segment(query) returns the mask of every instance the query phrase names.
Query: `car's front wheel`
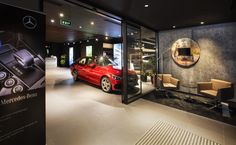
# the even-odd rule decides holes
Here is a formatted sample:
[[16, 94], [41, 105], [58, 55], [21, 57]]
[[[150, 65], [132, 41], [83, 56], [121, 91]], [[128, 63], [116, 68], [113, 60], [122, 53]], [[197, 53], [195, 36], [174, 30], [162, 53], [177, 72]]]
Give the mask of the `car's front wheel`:
[[78, 81], [78, 74], [77, 70], [73, 70], [72, 74], [73, 78], [74, 81]]
[[108, 77], [103, 77], [101, 80], [101, 87], [103, 91], [109, 93], [107, 92], [111, 92], [112, 88], [112, 85]]

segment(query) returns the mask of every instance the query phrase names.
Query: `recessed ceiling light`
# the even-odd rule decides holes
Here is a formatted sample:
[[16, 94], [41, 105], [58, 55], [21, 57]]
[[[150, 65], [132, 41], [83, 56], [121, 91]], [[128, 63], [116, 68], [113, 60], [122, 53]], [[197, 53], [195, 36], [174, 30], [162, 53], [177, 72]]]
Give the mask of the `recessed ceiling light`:
[[90, 22], [91, 25], [95, 25], [94, 24], [93, 20], [92, 22]]
[[144, 7], [147, 8], [150, 6], [147, 4], [145, 4]]
[[82, 29], [82, 26], [79, 26], [80, 29]]
[[133, 31], [132, 33], [131, 31], [131, 35], [134, 35]]
[[176, 28], [176, 26], [171, 26], [174, 28]]
[[82, 41], [79, 42], [82, 43]]
[[50, 20], [51, 23], [55, 23], [55, 20], [53, 19]]
[[63, 13], [59, 13], [59, 15], [61, 18], [65, 16], [64, 15]]
[[75, 42], [72, 43], [75, 44]]
[[70, 45], [70, 43], [67, 43], [67, 45]]
[[201, 25], [205, 24], [205, 22], [201, 21], [203, 22], [200, 22]]
[[89, 42], [89, 40], [86, 41]]
[[106, 35], [105, 39], [108, 40], [108, 37]]
[[97, 41], [98, 41], [98, 38], [94, 39]]

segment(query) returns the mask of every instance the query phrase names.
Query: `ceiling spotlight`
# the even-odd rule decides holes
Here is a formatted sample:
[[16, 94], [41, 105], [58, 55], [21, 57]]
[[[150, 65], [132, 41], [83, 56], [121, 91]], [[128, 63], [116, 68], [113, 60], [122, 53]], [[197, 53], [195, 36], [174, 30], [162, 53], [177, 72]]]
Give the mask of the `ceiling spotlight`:
[[75, 44], [75, 42], [72, 43]]
[[94, 25], [94, 22], [93, 21], [89, 24]]
[[82, 26], [79, 26], [80, 29], [82, 29]]
[[86, 41], [89, 42], [89, 40]]
[[176, 28], [176, 26], [171, 26], [174, 28]]
[[205, 22], [201, 21], [203, 22], [200, 22], [201, 25], [205, 24]]
[[55, 20], [53, 19], [50, 20], [51, 23], [55, 23]]
[[144, 7], [147, 8], [150, 6], [147, 4], [145, 4]]
[[98, 38], [94, 39], [97, 41], [98, 41]]
[[82, 41], [79, 42], [82, 43]]
[[108, 37], [106, 35], [105, 39], [108, 40]]
[[133, 31], [132, 33], [131, 31], [131, 35], [134, 35]]
[[67, 45], [70, 45], [70, 43], [67, 43]]
[[64, 15], [63, 13], [59, 13], [59, 15], [61, 18], [65, 16]]

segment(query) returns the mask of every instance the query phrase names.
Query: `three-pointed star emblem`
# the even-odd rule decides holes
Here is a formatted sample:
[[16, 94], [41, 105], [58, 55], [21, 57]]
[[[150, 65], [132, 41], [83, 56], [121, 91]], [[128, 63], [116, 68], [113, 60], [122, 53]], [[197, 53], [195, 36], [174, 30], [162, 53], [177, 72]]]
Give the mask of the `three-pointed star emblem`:
[[30, 16], [25, 16], [23, 19], [23, 24], [26, 28], [31, 29], [35, 29], [37, 25], [37, 21], [34, 17]]

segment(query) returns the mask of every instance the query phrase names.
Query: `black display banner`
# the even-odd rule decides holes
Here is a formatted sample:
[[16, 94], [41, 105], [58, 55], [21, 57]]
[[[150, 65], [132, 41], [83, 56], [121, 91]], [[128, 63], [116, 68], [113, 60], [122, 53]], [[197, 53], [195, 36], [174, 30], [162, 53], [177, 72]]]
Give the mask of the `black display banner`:
[[43, 14], [6, 5], [0, 3], [0, 145], [45, 145], [45, 66], [43, 45], [45, 34], [45, 17]]

